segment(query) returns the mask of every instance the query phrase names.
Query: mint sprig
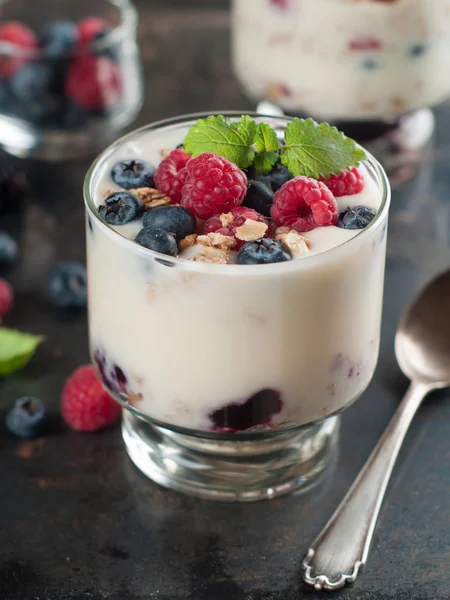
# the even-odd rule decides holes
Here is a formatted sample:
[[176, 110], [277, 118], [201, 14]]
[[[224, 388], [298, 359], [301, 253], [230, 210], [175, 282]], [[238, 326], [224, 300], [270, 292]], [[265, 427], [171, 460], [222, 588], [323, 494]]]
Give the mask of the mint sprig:
[[258, 172], [265, 173], [269, 172], [279, 158], [294, 176], [301, 175], [317, 179], [321, 176], [328, 178], [332, 174], [338, 174], [343, 170], [347, 170], [356, 165], [365, 158], [365, 153], [353, 140], [347, 137], [335, 127], [325, 123], [319, 124], [312, 119], [294, 119], [286, 125], [284, 145], [280, 145], [277, 135], [273, 128], [267, 123], [258, 124], [249, 116], [244, 114], [239, 121], [231, 121], [219, 115], [200, 119], [190, 129], [184, 141], [185, 152], [196, 156], [208, 151], [225, 157], [244, 170], [252, 165]]
[[278, 152], [279, 146], [279, 142], [276, 133], [272, 127], [265, 123], [260, 123], [258, 127], [258, 131], [255, 142], [255, 146], [258, 153], [255, 158], [253, 165], [258, 173], [268, 173], [277, 161], [279, 156]]
[[42, 336], [38, 336], [2, 327], [0, 327], [0, 376], [4, 376], [12, 374], [25, 366], [34, 354], [38, 346], [44, 338]]
[[320, 124], [309, 118], [305, 120], [296, 118], [287, 125], [285, 131], [285, 143], [281, 156], [281, 161], [295, 176], [302, 175], [318, 179], [321, 175], [327, 179], [332, 174], [339, 174], [341, 170], [346, 170], [350, 167], [357, 164], [365, 158], [365, 153], [353, 140], [347, 137], [335, 127], [325, 123]]
[[211, 116], [204, 119], [199, 119], [196, 124], [191, 127], [184, 141], [184, 148], [187, 153], [196, 156], [205, 152], [211, 152], [227, 158], [242, 168], [248, 168], [253, 162], [255, 155], [255, 151], [253, 147], [257, 131], [257, 123], [246, 114], [237, 122], [230, 122], [222, 116]]

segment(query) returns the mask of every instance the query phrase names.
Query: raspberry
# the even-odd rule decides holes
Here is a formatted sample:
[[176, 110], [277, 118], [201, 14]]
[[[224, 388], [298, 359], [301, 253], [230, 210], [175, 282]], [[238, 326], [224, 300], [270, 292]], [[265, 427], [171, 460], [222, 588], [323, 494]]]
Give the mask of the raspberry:
[[69, 67], [65, 86], [67, 95], [79, 106], [86, 110], [93, 111], [111, 108], [118, 104], [121, 95], [122, 85], [122, 79], [119, 66], [109, 58], [102, 56], [83, 55], [75, 58]]
[[157, 189], [167, 195], [175, 202], [180, 202], [181, 198], [181, 192], [187, 176], [186, 164], [190, 160], [191, 155], [185, 153], [184, 149], [176, 149], [171, 152], [159, 165], [154, 174], [155, 185]]
[[95, 431], [114, 423], [120, 415], [121, 411], [120, 405], [112, 399], [103, 387], [96, 375], [94, 368], [90, 364], [78, 368], [66, 382], [61, 395], [61, 409], [63, 418], [69, 426], [78, 431]]
[[299, 232], [306, 232], [321, 226], [336, 225], [339, 214], [336, 199], [325, 184], [309, 177], [299, 176], [285, 183], [274, 195], [274, 200], [271, 210], [271, 216], [277, 225], [289, 226]]
[[[33, 31], [23, 24], [19, 22], [12, 21], [0, 26], [0, 42], [8, 42], [22, 49], [32, 49], [38, 47], [38, 41]], [[26, 62], [24, 56], [9, 56], [5, 54], [0, 59], [0, 76], [9, 77]]]
[[[206, 221], [204, 225], [204, 233], [205, 235], [211, 232], [216, 232], [226, 236], [235, 236], [237, 228], [242, 226], [247, 219], [264, 223], [269, 227], [269, 223], [264, 216], [252, 209], [244, 206], [239, 206], [234, 208], [231, 212], [233, 219], [228, 225], [223, 225], [219, 215], [213, 216]], [[245, 242], [236, 238], [237, 244], [237, 249]], [[266, 232], [265, 237], [269, 234], [269, 228]]]
[[8, 313], [11, 308], [13, 304], [14, 296], [12, 286], [4, 279], [0, 278], [0, 320]]
[[243, 202], [247, 189], [247, 177], [236, 165], [225, 158], [211, 153], [204, 153], [188, 161], [186, 167], [188, 174], [182, 190], [181, 204], [202, 219], [207, 219], [219, 213], [227, 213]]
[[340, 197], [346, 195], [353, 195], [362, 191], [364, 187], [364, 178], [361, 172], [354, 166], [350, 171], [343, 171], [338, 175], [331, 175], [329, 179], [326, 179], [322, 177], [320, 179], [331, 191], [335, 197]]
[[78, 23], [79, 44], [82, 48], [86, 46], [94, 40], [98, 34], [102, 33], [103, 31], [107, 30], [107, 23], [103, 19], [96, 17], [89, 17], [82, 20]]

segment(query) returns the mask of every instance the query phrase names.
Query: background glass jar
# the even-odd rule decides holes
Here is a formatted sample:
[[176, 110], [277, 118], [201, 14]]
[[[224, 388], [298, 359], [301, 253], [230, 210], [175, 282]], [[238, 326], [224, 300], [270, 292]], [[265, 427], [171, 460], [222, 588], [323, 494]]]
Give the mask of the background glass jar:
[[[378, 354], [384, 273], [386, 226], [390, 187], [382, 170], [372, 158], [365, 165], [378, 190], [381, 207], [371, 225], [346, 243], [315, 256], [283, 263], [252, 266], [206, 264], [162, 255], [143, 248], [126, 237], [137, 223], [114, 228], [103, 222], [96, 209], [111, 187], [110, 168], [121, 159], [142, 158], [154, 164], [160, 159], [160, 151], [178, 146], [198, 116], [189, 116], [150, 125], [124, 137], [98, 157], [86, 178], [89, 320], [91, 355], [101, 380], [113, 396], [125, 406], [123, 431], [128, 453], [141, 470], [161, 484], [196, 495], [227, 500], [253, 500], [285, 493], [308, 482], [325, 466], [338, 430], [338, 413], [359, 397], [372, 378]], [[265, 118], [283, 138], [287, 118]]]
[[78, 0], [74, 2], [63, 2], [56, 0], [0, 0], [0, 145], [9, 152], [18, 156], [58, 161], [85, 156], [89, 152], [97, 151], [109, 143], [137, 116], [143, 101], [143, 91], [136, 35], [137, 14], [129, 0]]
[[450, 69], [450, 0], [406, 0], [402, 2], [347, 2], [336, 0], [233, 0], [232, 41], [234, 71], [247, 95], [255, 101], [268, 100], [278, 105], [290, 114], [303, 114], [331, 122], [362, 143], [388, 135], [385, 145], [374, 146], [373, 150], [381, 160], [386, 152], [416, 151], [429, 140], [433, 129], [433, 117], [427, 107], [439, 104], [450, 97], [450, 81], [442, 75]]

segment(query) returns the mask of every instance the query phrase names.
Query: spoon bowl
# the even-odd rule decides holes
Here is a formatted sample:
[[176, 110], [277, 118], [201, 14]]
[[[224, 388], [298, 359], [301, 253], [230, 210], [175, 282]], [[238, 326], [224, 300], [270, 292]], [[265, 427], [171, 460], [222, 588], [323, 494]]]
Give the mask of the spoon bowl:
[[450, 270], [447, 270], [425, 287], [407, 310], [400, 322], [395, 341], [395, 350], [398, 363], [405, 375], [413, 381], [432, 384], [434, 388], [450, 386]]

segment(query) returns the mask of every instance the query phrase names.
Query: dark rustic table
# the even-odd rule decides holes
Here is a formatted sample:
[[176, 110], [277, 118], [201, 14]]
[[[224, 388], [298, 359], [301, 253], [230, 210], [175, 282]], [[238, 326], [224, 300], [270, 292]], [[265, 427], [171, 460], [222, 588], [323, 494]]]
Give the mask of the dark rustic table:
[[[32, 183], [31, 197], [21, 215], [1, 222], [21, 239], [22, 260], [11, 276], [19, 297], [8, 324], [46, 336], [47, 340], [27, 369], [0, 382], [2, 411], [19, 395], [32, 394], [42, 397], [52, 409], [52, 434], [34, 441], [20, 442], [9, 437], [4, 426], [0, 436], [0, 466], [3, 482], [0, 488], [0, 599], [5, 600], [294, 600], [326, 597], [304, 588], [299, 564], [310, 543], [336, 507], [384, 429], [407, 385], [395, 363], [393, 344], [395, 328], [402, 309], [422, 283], [450, 262], [450, 106], [437, 110], [438, 135], [432, 159], [409, 184], [400, 187], [394, 194], [391, 214], [381, 355], [376, 376], [363, 398], [344, 414], [339, 455], [330, 475], [311, 495], [293, 495], [274, 501], [245, 505], [214, 503], [192, 499], [163, 489], [143, 477], [127, 459], [118, 427], [92, 435], [72, 433], [59, 422], [58, 407], [62, 383], [77, 365], [88, 362], [86, 314], [61, 314], [47, 303], [42, 288], [45, 276], [56, 259], [84, 260], [83, 206], [80, 185], [89, 162], [60, 166], [28, 165]], [[366, 570], [354, 586], [334, 594], [340, 600], [447, 600], [450, 596], [450, 392], [435, 394], [420, 411], [406, 440], [383, 506]], [[140, 37], [146, 77], [146, 103], [138, 124], [191, 111], [253, 108], [240, 92], [230, 70], [226, 2], [198, 2], [140, 0]]]

